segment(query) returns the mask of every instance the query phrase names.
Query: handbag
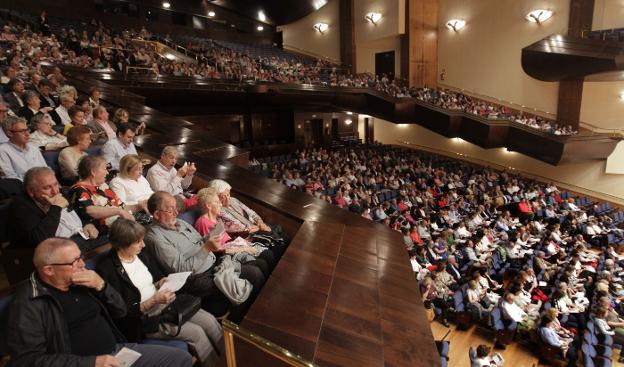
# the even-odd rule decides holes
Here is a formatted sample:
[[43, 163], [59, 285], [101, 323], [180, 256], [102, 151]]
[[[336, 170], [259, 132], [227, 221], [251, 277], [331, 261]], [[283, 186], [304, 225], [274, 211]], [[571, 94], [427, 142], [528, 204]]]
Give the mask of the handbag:
[[201, 299], [192, 295], [184, 294], [176, 295], [176, 299], [164, 309], [161, 314], [161, 322], [168, 322], [177, 325], [177, 333], [171, 337], [176, 337], [179, 335], [182, 325], [185, 323], [197, 313], [201, 307]]

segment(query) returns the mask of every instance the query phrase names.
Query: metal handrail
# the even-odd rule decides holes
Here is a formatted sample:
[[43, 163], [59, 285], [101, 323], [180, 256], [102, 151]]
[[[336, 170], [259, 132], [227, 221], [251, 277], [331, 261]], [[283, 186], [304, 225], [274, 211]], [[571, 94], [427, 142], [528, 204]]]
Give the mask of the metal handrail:
[[236, 367], [236, 356], [234, 344], [234, 338], [235, 336], [250, 344], [264, 352], [291, 366], [300, 367], [318, 367], [317, 365], [304, 359], [304, 358], [291, 352], [284, 348], [260, 336], [253, 333], [226, 319], [222, 321], [224, 333], [225, 348], [227, 363], [227, 367]]

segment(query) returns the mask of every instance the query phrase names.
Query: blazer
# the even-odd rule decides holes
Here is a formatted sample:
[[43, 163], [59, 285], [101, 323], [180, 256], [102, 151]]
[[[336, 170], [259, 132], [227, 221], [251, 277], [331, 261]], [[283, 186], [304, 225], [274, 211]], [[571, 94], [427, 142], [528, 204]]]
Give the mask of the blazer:
[[54, 236], [59, 225], [61, 216], [61, 208], [57, 206], [51, 206], [47, 213], [40, 209], [34, 201], [25, 191], [23, 193], [13, 198], [9, 207], [8, 229], [10, 242], [12, 247], [29, 248], [34, 248], [43, 240]]
[[[90, 128], [95, 138], [91, 145], [101, 145], [105, 144], [108, 140], [108, 136], [106, 132], [102, 126], [101, 126], [95, 119], [86, 125]], [[116, 125], [109, 120], [109, 124], [113, 131], [117, 131]]]
[[26, 119], [26, 120], [29, 125], [31, 120], [36, 114], [40, 114], [42, 112], [38, 111], [37, 113], [33, 113], [31, 109], [26, 105], [25, 106], [21, 108], [17, 111], [17, 115]]
[[6, 103], [8, 103], [11, 110], [15, 112], [19, 111], [22, 107], [26, 105], [24, 99], [20, 97], [21, 101], [22, 101], [22, 105], [21, 106], [18, 99], [13, 92], [9, 93], [5, 94], [4, 98]]
[[[112, 287], [120, 294], [126, 305], [127, 309], [127, 314], [123, 318], [114, 320], [116, 325], [130, 342], [137, 342], [143, 339], [146, 333], [158, 332], [160, 321], [159, 317], [153, 317], [149, 318], [141, 313], [140, 309], [141, 297], [139, 289], [133, 284], [122, 264], [115, 250], [111, 250], [96, 266], [97, 273]], [[158, 281], [167, 275], [151, 257], [144, 251], [138, 255], [139, 259], [143, 262], [152, 276], [154, 281]]]

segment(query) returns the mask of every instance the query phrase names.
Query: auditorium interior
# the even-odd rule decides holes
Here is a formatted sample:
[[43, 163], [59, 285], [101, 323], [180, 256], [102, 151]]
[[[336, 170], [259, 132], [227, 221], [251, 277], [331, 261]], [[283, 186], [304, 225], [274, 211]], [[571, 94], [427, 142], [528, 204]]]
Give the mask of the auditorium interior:
[[2, 0], [0, 10], [0, 366], [372, 366], [624, 366], [624, 121], [624, 0]]

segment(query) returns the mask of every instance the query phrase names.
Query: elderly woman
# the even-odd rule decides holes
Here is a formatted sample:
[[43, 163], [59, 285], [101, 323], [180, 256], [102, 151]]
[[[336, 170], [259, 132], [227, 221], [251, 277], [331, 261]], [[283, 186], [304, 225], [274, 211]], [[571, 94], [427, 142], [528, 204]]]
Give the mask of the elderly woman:
[[[120, 108], [115, 111], [112, 121], [116, 126], [123, 124], [131, 123], [129, 121], [129, 114], [127, 110]], [[144, 131], [146, 126], [144, 122], [142, 122], [138, 125], [133, 124], [131, 125], [135, 126], [135, 131], [136, 135], [141, 135]]]
[[91, 143], [91, 130], [85, 126], [77, 126], [69, 129], [67, 136], [68, 147], [64, 148], [59, 154], [58, 161], [63, 181], [74, 183], [78, 177], [78, 162], [84, 157], [88, 155], [87, 151]]
[[68, 114], [71, 120], [64, 126], [63, 135], [67, 135], [70, 129], [75, 126], [79, 126], [86, 125], [85, 117], [85, 113], [81, 107], [74, 105], [68, 110]]
[[46, 150], [54, 150], [62, 148], [68, 145], [67, 139], [64, 135], [60, 134], [53, 129], [49, 115], [45, 114], [37, 114], [32, 119], [32, 124], [35, 130], [30, 136], [30, 142], [36, 146], [42, 147]]
[[108, 174], [107, 163], [102, 157], [88, 155], [81, 159], [78, 166], [78, 173], [81, 180], [73, 185], [69, 192], [70, 202], [76, 210], [84, 225], [92, 222], [101, 232], [106, 231], [109, 226], [120, 217], [132, 220], [135, 220], [131, 212], [145, 209], [140, 204], [136, 205], [125, 205], [118, 197], [113, 190], [109, 188], [105, 181]]
[[220, 224], [222, 229], [223, 224], [219, 218], [221, 210], [221, 202], [215, 189], [210, 187], [199, 190], [197, 196], [199, 209], [202, 211], [202, 215], [197, 219], [194, 226], [202, 236], [210, 236], [214, 235], [219, 236], [218, 240], [221, 245], [219, 252], [230, 254], [235, 258], [244, 262], [245, 260], [256, 261], [256, 265], [260, 268], [265, 276], [269, 275], [276, 263], [274, 254], [261, 244], [254, 244], [241, 237], [233, 238], [224, 230], [220, 233], [209, 233]]
[[165, 320], [158, 310], [175, 300], [175, 293], [166, 289], [159, 289], [165, 282], [166, 276], [151, 258], [143, 254], [145, 229], [138, 223], [125, 219], [119, 219], [111, 226], [109, 237], [113, 249], [108, 254], [97, 266], [97, 271], [108, 284], [117, 290], [126, 303], [128, 312], [123, 320], [117, 320], [117, 324], [129, 341], [137, 342], [144, 338], [163, 339], [176, 339], [185, 341], [195, 350], [199, 359], [203, 366], [213, 365], [217, 358], [215, 348], [222, 344], [223, 335], [221, 327], [213, 315], [201, 309], [181, 326], [178, 334], [178, 325]]
[[119, 174], [110, 182], [110, 187], [124, 203], [132, 205], [141, 203], [144, 205], [153, 193], [148, 181], [142, 176], [143, 168], [143, 164], [138, 155], [130, 154], [123, 157], [120, 161], [120, 165]]
[[230, 196], [231, 186], [226, 182], [220, 179], [216, 179], [209, 182], [208, 186], [215, 189], [221, 202], [222, 206], [219, 218], [223, 221], [226, 231], [231, 234], [245, 232], [251, 234], [254, 241], [268, 241], [264, 244], [271, 245], [271, 249], [274, 253], [276, 258], [279, 259], [285, 250], [288, 243], [287, 235], [283, 232], [280, 226], [275, 226], [271, 227], [265, 223], [259, 215], [240, 201]]

